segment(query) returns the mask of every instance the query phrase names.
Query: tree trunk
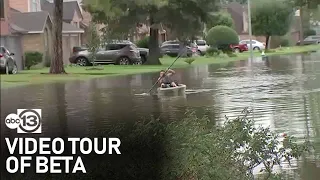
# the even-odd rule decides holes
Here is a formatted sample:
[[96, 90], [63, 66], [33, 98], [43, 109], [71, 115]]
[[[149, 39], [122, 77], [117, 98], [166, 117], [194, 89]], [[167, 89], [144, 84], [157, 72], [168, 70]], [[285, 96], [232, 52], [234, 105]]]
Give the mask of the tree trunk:
[[63, 58], [62, 39], [62, 28], [63, 4], [63, 0], [54, 0], [54, 13], [53, 32], [53, 48], [54, 52], [53, 54], [53, 58], [51, 62], [50, 69], [50, 73], [53, 74], [64, 74], [66, 73], [64, 69], [63, 62], [62, 58]]
[[269, 45], [270, 37], [268, 34], [266, 37], [266, 47], [265, 48], [266, 50], [269, 49]]
[[160, 55], [159, 40], [159, 29], [151, 26], [155, 23], [153, 18], [151, 14], [150, 16], [150, 30], [149, 47], [149, 55], [148, 59], [145, 64], [150, 65], [161, 65], [161, 63], [159, 59]]
[[303, 6], [300, 6], [300, 34], [299, 32], [300, 38], [299, 36], [300, 44], [298, 45], [304, 45], [303, 39], [304, 40], [303, 23], [304, 25], [303, 20]]

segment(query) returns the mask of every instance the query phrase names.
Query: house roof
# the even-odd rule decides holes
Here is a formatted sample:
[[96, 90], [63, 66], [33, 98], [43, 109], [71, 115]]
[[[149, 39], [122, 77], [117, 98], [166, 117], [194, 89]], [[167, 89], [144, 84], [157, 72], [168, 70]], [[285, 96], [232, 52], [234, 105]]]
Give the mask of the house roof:
[[[79, 1], [68, 1], [63, 3], [63, 20], [66, 21], [70, 21], [72, 20], [74, 16], [74, 12], [77, 11], [80, 16], [80, 18], [83, 18], [82, 15], [80, 6], [78, 2]], [[45, 11], [49, 12], [52, 17], [53, 17], [54, 13], [54, 4], [49, 2], [45, 0], [41, 1], [41, 8], [44, 12]]]
[[238, 34], [243, 34], [243, 26], [244, 28], [243, 21], [243, 13], [245, 12], [245, 8], [240, 3], [236, 2], [231, 2], [233, 3], [229, 3], [226, 8], [227, 8], [227, 10], [231, 15], [231, 16], [234, 21], [235, 26], [235, 30], [236, 30]]
[[48, 18], [50, 19], [48, 12], [42, 11], [38, 11], [40, 12], [28, 12], [24, 13], [16, 12], [12, 12], [11, 17], [11, 21], [13, 25], [16, 29], [18, 27], [27, 31], [29, 32], [27, 33], [42, 33], [44, 30], [44, 28]]
[[63, 28], [62, 26], [63, 30], [63, 33], [84, 33], [84, 30], [77, 27], [71, 24], [63, 22]]
[[9, 24], [11, 33], [15, 33], [14, 34], [16, 33], [21, 34], [26, 34], [29, 32], [27, 30], [20, 27], [13, 23], [11, 23]]

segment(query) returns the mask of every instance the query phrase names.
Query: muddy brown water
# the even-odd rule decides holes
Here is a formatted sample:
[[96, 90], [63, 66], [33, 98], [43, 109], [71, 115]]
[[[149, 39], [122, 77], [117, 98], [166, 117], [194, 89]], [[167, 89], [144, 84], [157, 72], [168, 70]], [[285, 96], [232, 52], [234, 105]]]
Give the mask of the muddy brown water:
[[[138, 120], [159, 117], [164, 120], [175, 120], [184, 117], [186, 110], [190, 109], [199, 114], [207, 115], [219, 124], [224, 121], [225, 115], [231, 118], [240, 114], [243, 108], [254, 106], [254, 120], [259, 124], [270, 127], [279, 133], [285, 132], [300, 138], [307, 137], [316, 143], [314, 155], [303, 159], [293, 164], [293, 168], [288, 168], [289, 179], [317, 180], [320, 176], [320, 73], [320, 52], [306, 54], [269, 57], [265, 59], [257, 58], [250, 60], [233, 62], [221, 65], [211, 65], [191, 68], [177, 71], [177, 79], [187, 85], [187, 91], [185, 96], [170, 97], [146, 96], [140, 96], [134, 95], [148, 91], [157, 78], [158, 73], [97, 79], [86, 81], [79, 81], [41, 85], [35, 85], [1, 90], [1, 119], [5, 119], [6, 114], [15, 113], [17, 108], [42, 108], [43, 114], [43, 133], [58, 136], [62, 134], [72, 136], [79, 133], [86, 134], [101, 129], [111, 128], [115, 124], [132, 124]], [[9, 135], [12, 130], [8, 130], [3, 121], [1, 121], [1, 137]]]

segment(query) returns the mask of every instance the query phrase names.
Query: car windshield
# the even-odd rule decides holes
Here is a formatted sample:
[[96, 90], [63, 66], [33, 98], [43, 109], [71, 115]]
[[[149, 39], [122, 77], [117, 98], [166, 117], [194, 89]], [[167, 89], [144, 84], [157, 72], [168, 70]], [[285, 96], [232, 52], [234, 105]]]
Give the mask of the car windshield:
[[203, 40], [199, 40], [195, 42], [197, 43], [195, 44], [202, 46], [206, 45], [206, 42]]

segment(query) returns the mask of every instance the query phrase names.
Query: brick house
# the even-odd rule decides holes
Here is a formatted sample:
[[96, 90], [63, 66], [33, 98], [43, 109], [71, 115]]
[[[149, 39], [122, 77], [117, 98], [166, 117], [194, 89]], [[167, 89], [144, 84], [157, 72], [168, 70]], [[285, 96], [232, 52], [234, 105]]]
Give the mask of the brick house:
[[[231, 16], [234, 22], [235, 27], [235, 31], [238, 33], [240, 40], [249, 39], [248, 24], [247, 7], [237, 2], [233, 2], [224, 6], [224, 10], [228, 12]], [[252, 36], [252, 38], [261, 42], [265, 42], [265, 37], [261, 36], [257, 37], [256, 36]]]
[[[91, 20], [92, 22], [92, 17], [90, 13], [86, 11], [81, 8], [82, 12], [83, 19], [80, 24], [80, 28], [84, 29], [84, 33], [82, 34], [81, 39], [82, 44], [87, 44], [88, 40], [87, 42], [88, 34], [88, 28], [90, 24]], [[97, 29], [96, 30], [101, 37], [103, 34], [104, 33], [100, 30], [106, 26], [102, 24], [97, 24], [96, 27]]]
[[53, 52], [52, 49], [52, 22], [48, 12], [43, 11], [35, 12], [21, 12], [11, 9], [11, 21], [23, 29], [27, 30], [27, 34], [22, 36], [22, 45], [23, 53], [30, 51], [37, 51], [43, 53], [44, 63], [46, 59], [49, 63]]
[[21, 43], [22, 39], [22, 35], [28, 32], [24, 29], [18, 26], [10, 21], [11, 17], [9, 4], [9, 0], [0, 0], [0, 40], [1, 46], [5, 46], [11, 52], [15, 54], [14, 57], [16, 61], [19, 70], [22, 70], [24, 66], [23, 61], [23, 53]]
[[[224, 8], [231, 16], [234, 21], [235, 25], [235, 29], [236, 31], [239, 35], [240, 40], [247, 39], [249, 39], [248, 18], [248, 10], [247, 5], [240, 5], [242, 4], [236, 2], [232, 2], [225, 6]], [[300, 32], [298, 26], [299, 28], [299, 18], [295, 17], [294, 18], [291, 27], [288, 33], [289, 37], [290, 37], [291, 41], [296, 42], [299, 40], [299, 36]], [[263, 36], [251, 36], [254, 37], [252, 38], [261, 42], [265, 42], [265, 37]], [[270, 45], [274, 43], [271, 42], [276, 38], [271, 37], [271, 41]], [[279, 45], [274, 45], [275, 48]]]
[[[77, 0], [74, 1], [68, 1], [63, 3], [63, 31], [62, 29], [63, 36], [62, 40], [63, 46], [63, 58], [64, 64], [70, 64], [69, 59], [69, 58], [72, 53], [72, 48], [75, 46], [80, 46], [82, 43], [82, 37], [85, 31], [82, 29], [80, 25], [83, 19], [82, 12], [81, 8]], [[52, 0], [42, 0], [40, 4], [42, 10], [45, 11], [49, 12], [50, 15], [53, 19], [54, 15], [53, 13], [54, 9], [54, 5]]]
[[[23, 57], [23, 53], [27, 51], [38, 51], [44, 54], [44, 59], [50, 60], [53, 52], [52, 41], [53, 40], [52, 33], [52, 27], [53, 23], [52, 19], [53, 5], [51, 11], [42, 10], [42, 3], [47, 1], [45, 0], [0, 0], [1, 3], [4, 2], [4, 9], [3, 13], [5, 18], [1, 18], [1, 42], [11, 42], [11, 44], [15, 44], [15, 48], [10, 48], [13, 49], [18, 49], [20, 43], [21, 58]], [[64, 4], [64, 18], [68, 22], [63, 22], [63, 50], [64, 48], [63, 59], [65, 64], [69, 64], [68, 58], [72, 52], [72, 47], [80, 45], [81, 41], [80, 36], [84, 31], [78, 27], [81, 20], [81, 13], [76, 13], [72, 9], [68, 11], [73, 5], [72, 3], [66, 3], [67, 5]], [[21, 67], [23, 67], [22, 58], [21, 59]], [[74, 13], [79, 17], [74, 18]], [[6, 40], [3, 34], [7, 34]], [[12, 40], [14, 36], [15, 41]], [[17, 53], [17, 50], [13, 53]]]
[[[128, 35], [128, 40], [135, 42], [140, 40], [146, 37], [146, 36], [150, 36], [150, 26], [147, 24], [142, 23], [138, 23], [134, 31]], [[159, 44], [167, 40], [167, 31], [165, 27], [161, 25], [160, 24], [158, 35]]]

